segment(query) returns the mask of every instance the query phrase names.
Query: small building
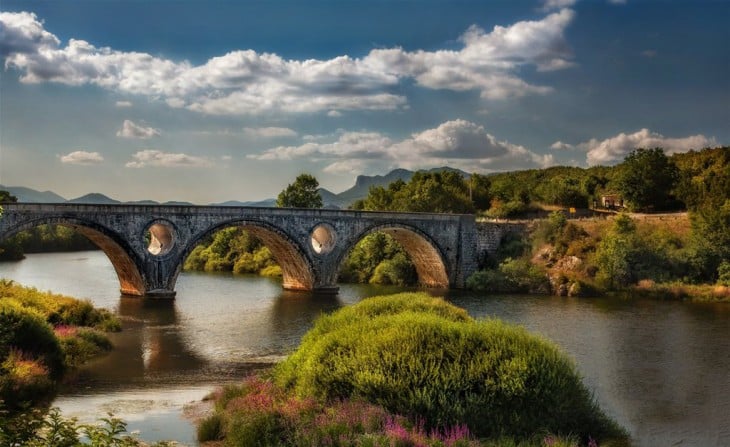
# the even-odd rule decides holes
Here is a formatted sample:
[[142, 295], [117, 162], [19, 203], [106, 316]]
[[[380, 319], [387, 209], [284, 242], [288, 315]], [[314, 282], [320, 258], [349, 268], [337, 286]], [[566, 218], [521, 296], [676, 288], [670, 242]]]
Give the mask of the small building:
[[601, 207], [608, 209], [612, 209], [623, 208], [623, 199], [620, 195], [616, 194], [605, 194], [601, 196]]

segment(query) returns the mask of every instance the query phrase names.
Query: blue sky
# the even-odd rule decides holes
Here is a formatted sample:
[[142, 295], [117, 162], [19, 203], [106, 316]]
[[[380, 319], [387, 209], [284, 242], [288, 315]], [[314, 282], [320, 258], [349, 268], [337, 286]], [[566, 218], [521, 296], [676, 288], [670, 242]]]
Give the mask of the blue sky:
[[201, 203], [272, 198], [301, 172], [313, 173], [323, 186], [337, 193], [353, 185], [356, 174], [383, 174], [394, 168], [422, 169], [447, 165], [478, 173], [562, 165], [616, 164], [636, 147], [663, 147], [670, 153], [730, 143], [730, 1], [551, 0], [537, 1], [274, 1], [263, 2], [204, 1], [1, 1], [0, 6], [0, 56], [4, 62], [0, 80], [0, 184], [52, 190], [71, 199], [94, 190], [122, 200], [184, 200]]

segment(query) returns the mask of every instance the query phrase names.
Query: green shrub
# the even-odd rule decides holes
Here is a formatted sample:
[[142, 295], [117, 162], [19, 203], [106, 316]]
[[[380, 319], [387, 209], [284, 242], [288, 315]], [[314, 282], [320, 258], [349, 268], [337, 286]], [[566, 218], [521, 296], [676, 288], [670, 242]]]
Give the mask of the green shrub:
[[215, 441], [224, 439], [225, 434], [225, 426], [224, 428], [225, 420], [223, 414], [216, 412], [200, 421], [197, 430], [197, 440], [200, 442]]
[[497, 270], [485, 270], [476, 272], [467, 279], [466, 285], [468, 289], [496, 293], [549, 293], [550, 289], [550, 284], [545, 272], [540, 266], [532, 264], [529, 260], [523, 259], [514, 259], [508, 258], [499, 265]]
[[91, 359], [111, 350], [112, 345], [109, 339], [104, 334], [92, 329], [78, 328], [73, 335], [65, 336], [60, 336], [60, 343], [65, 355], [65, 364], [72, 367], [78, 366]]
[[429, 427], [441, 427], [464, 423], [477, 435], [495, 437], [503, 435], [519, 437], [542, 432], [600, 437], [623, 435], [621, 430], [602, 413], [581, 380], [573, 363], [552, 344], [519, 328], [496, 320], [476, 321], [464, 316], [464, 311], [425, 294], [404, 294], [399, 296], [371, 298], [318, 320], [314, 327], [303, 339], [299, 349], [276, 368], [274, 376], [279, 384], [292, 390], [299, 396], [310, 396], [324, 400], [355, 397], [383, 406], [391, 412], [425, 420]]
[[723, 261], [718, 268], [718, 284], [730, 287], [730, 261]]
[[227, 446], [267, 447], [284, 445], [281, 441], [283, 429], [283, 421], [280, 414], [272, 412], [250, 412], [246, 413], [233, 413], [230, 423], [225, 442]]
[[26, 308], [11, 300], [5, 299], [0, 299], [0, 361], [4, 361], [9, 355], [12, 349], [17, 349], [34, 358], [41, 359], [42, 363], [48, 368], [49, 372], [53, 378], [58, 378], [64, 369], [62, 350], [50, 326], [45, 320], [40, 312]]

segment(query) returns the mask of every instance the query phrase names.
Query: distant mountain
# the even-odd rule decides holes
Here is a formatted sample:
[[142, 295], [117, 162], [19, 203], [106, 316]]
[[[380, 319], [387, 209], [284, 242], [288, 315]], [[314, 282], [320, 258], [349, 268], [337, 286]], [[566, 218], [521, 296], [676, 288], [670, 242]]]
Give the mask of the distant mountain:
[[68, 203], [87, 204], [121, 204], [121, 202], [117, 200], [112, 199], [100, 193], [90, 193], [85, 195], [68, 201]]
[[220, 203], [210, 204], [216, 206], [244, 207], [276, 207], [276, 199], [266, 199], [259, 201], [244, 201], [246, 202], [232, 200]]
[[61, 203], [66, 202], [67, 199], [57, 194], [50, 191], [39, 191], [25, 187], [16, 187], [0, 185], [0, 190], [8, 191], [12, 195], [18, 198], [18, 202], [25, 203]]
[[[345, 208], [357, 200], [367, 197], [370, 187], [386, 187], [391, 183], [400, 180], [408, 183], [416, 172], [404, 169], [396, 169], [385, 175], [366, 176], [364, 175], [358, 175], [354, 186], [336, 195], [338, 200], [342, 203], [341, 207]], [[423, 170], [417, 171], [430, 173], [448, 171], [460, 173], [466, 179], [470, 178], [470, 174], [455, 168], [445, 167], [440, 167], [427, 170]]]
[[[416, 172], [404, 169], [396, 169], [386, 174], [371, 176], [361, 175], [357, 176], [354, 186], [340, 193], [335, 193], [323, 188], [319, 189], [325, 208], [340, 209], [346, 209], [355, 201], [367, 197], [370, 188], [374, 186], [386, 187], [391, 183], [399, 179], [408, 182]], [[18, 198], [19, 202], [32, 203], [62, 203], [107, 204], [118, 204], [123, 203], [99, 193], [91, 193], [68, 201], [64, 198], [50, 191], [41, 192], [25, 187], [7, 187], [0, 184], [0, 190], [6, 190]], [[238, 201], [234, 200], [211, 204], [212, 206], [276, 207], [276, 199], [270, 198], [258, 201]], [[452, 171], [460, 173], [465, 178], [469, 178], [469, 174], [463, 171], [448, 167], [441, 167], [428, 170], [423, 170], [418, 172], [435, 172]], [[160, 203], [152, 200], [129, 201], [128, 204], [143, 205], [159, 205]], [[160, 205], [193, 206], [191, 202], [169, 201]]]
[[190, 202], [184, 201], [167, 201], [163, 203], [161, 203], [161, 205], [174, 206], [194, 206], [194, 204]]
[[151, 200], [140, 200], [138, 201], [132, 201], [124, 202], [125, 204], [136, 205], [159, 205], [159, 202], [158, 202]]

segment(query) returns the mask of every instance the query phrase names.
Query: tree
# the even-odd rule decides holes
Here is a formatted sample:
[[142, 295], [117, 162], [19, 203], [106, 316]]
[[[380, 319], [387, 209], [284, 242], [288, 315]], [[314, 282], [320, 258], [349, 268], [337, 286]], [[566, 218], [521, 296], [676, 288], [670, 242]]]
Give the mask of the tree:
[[302, 208], [322, 208], [323, 204], [322, 198], [318, 190], [319, 184], [315, 177], [309, 174], [300, 174], [293, 183], [288, 185], [277, 197], [277, 207]]
[[10, 202], [14, 203], [18, 201], [17, 197], [13, 196], [9, 192], [4, 190], [0, 190], [0, 203], [6, 202]]
[[679, 172], [677, 166], [666, 156], [662, 148], [638, 149], [627, 156], [622, 164], [618, 166], [618, 173], [615, 183], [618, 190], [630, 208], [636, 210], [643, 210], [652, 209], [657, 210], [666, 209], [672, 201], [672, 192], [679, 179]]

